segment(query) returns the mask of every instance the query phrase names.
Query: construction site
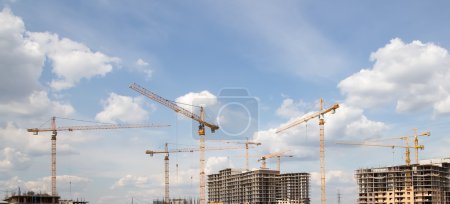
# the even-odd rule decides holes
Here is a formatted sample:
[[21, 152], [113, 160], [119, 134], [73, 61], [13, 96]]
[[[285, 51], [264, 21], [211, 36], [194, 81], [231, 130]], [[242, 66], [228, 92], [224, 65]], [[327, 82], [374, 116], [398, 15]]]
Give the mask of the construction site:
[[245, 171], [233, 169], [225, 169], [216, 174], [208, 175], [208, 203], [214, 204], [235, 203], [253, 203], [257, 204], [270, 203], [310, 204], [309, 191], [309, 187], [310, 175], [307, 173], [292, 173], [280, 174], [280, 172], [276, 170], [261, 169], [250, 171]]
[[347, 1], [285, 0], [167, 0], [78, 0], [74, 1], [36, 0], [0, 0], [0, 204], [276, 204], [450, 204], [450, 0]]
[[358, 186], [359, 192], [357, 204], [373, 204], [377, 203], [388, 204], [416, 204], [414, 203], [431, 204], [440, 203], [445, 204], [450, 203], [450, 158], [445, 159], [421, 160], [418, 164], [395, 166], [365, 169], [360, 169], [356, 170], [355, 177]]
[[[164, 179], [164, 191], [160, 191], [165, 197], [161, 200], [154, 200], [153, 203], [174, 204], [198, 204], [307, 204], [311, 204], [311, 175], [307, 172], [299, 172], [281, 173], [280, 163], [281, 157], [296, 157], [288, 154], [291, 150], [283, 150], [263, 155], [258, 155], [258, 162], [261, 162], [261, 167], [257, 169], [252, 169], [249, 164], [249, 148], [261, 146], [261, 142], [249, 140], [243, 141], [218, 141], [223, 143], [240, 145], [238, 146], [206, 146], [205, 129], [209, 128], [212, 133], [219, 129], [218, 125], [205, 121], [204, 108], [200, 106], [198, 115], [180, 106], [175, 102], [164, 98], [132, 82], [129, 87], [135, 91], [198, 123], [199, 148], [169, 148], [169, 144], [165, 143], [165, 148], [160, 150], [146, 150], [145, 154], [152, 156], [163, 153]], [[424, 149], [423, 145], [419, 144], [419, 136], [430, 136], [429, 132], [418, 134], [414, 128], [414, 135], [397, 138], [405, 141], [405, 146], [363, 142], [359, 143], [351, 142], [338, 142], [338, 144], [400, 148], [405, 150], [405, 165], [356, 170], [355, 177], [358, 193], [357, 204], [416, 204], [421, 203], [444, 204], [450, 203], [450, 159], [430, 160], [418, 161], [418, 151]], [[26, 131], [35, 134], [46, 132], [51, 132], [51, 194], [12, 194], [3, 200], [10, 204], [21, 203], [72, 204], [89, 203], [86, 201], [60, 200], [56, 184], [56, 140], [58, 132], [69, 131], [96, 130], [128, 128], [153, 128], [166, 127], [170, 125], [144, 124], [137, 124], [78, 126], [57, 127], [56, 122], [56, 117], [51, 117], [51, 128], [31, 128]], [[179, 153], [199, 153], [199, 198], [176, 198], [170, 194], [170, 154]], [[325, 109], [322, 98], [319, 105], [320, 110], [292, 121], [276, 129], [276, 135], [311, 120], [318, 119], [319, 130], [320, 186], [320, 200], [322, 204], [327, 204], [325, 164], [325, 147], [324, 116], [335, 112], [340, 106], [336, 103]], [[205, 152], [230, 150], [235, 149], [245, 149], [245, 168], [241, 169], [225, 168], [209, 175], [205, 174]], [[267, 168], [266, 159], [277, 159], [277, 170]], [[410, 164], [410, 149], [414, 149], [416, 154], [416, 164]], [[410, 138], [414, 138], [414, 145], [409, 145]]]

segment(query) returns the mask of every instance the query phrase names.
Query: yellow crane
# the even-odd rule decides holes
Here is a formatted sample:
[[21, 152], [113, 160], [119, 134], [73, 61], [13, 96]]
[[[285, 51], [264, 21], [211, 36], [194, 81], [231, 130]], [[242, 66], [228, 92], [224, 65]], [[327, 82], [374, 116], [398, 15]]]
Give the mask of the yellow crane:
[[414, 138], [414, 147], [413, 147], [415, 151], [415, 163], [418, 164], [419, 162], [418, 156], [419, 154], [418, 150], [423, 150], [423, 145], [419, 145], [419, 136], [431, 136], [431, 135], [430, 131], [423, 132], [419, 134], [417, 134], [417, 128], [413, 128], [414, 134], [413, 136], [405, 136], [399, 137], [385, 138], [374, 140], [370, 140], [373, 141], [391, 139], [399, 139], [404, 140], [408, 147], [409, 145], [409, 138]]
[[245, 154], [246, 162], [246, 166], [245, 168], [248, 172], [249, 168], [249, 146], [252, 145], [260, 146], [262, 144], [261, 142], [251, 141], [248, 140], [243, 142], [241, 141], [232, 141], [214, 140], [208, 140], [210, 141], [214, 141], [227, 143], [232, 144], [245, 144], [245, 150], [246, 150]]
[[51, 143], [51, 183], [52, 191], [51, 189], [52, 196], [57, 196], [56, 185], [56, 136], [59, 131], [64, 131], [87, 130], [95, 130], [108, 129], [131, 128], [135, 128], [158, 127], [167, 127], [171, 125], [166, 125], [144, 124], [119, 124], [103, 125], [83, 126], [79, 126], [57, 127], [56, 124], [56, 117], [51, 117], [51, 128], [30, 128], [26, 130], [36, 135], [40, 132], [52, 132]]
[[[404, 148], [405, 150], [405, 162], [407, 166], [410, 166], [411, 162], [410, 155], [410, 150], [411, 148], [415, 149], [419, 149], [423, 150], [424, 149], [424, 145], [414, 144], [416, 145], [412, 148], [409, 144], [409, 137], [407, 136], [405, 137], [401, 137], [399, 138], [405, 141], [405, 146], [397, 145], [378, 144], [370, 143], [365, 143], [345, 142], [337, 142], [336, 144], [354, 145], [373, 146], [384, 147], [399, 148]], [[411, 170], [407, 169], [405, 173], [406, 175], [406, 180], [405, 184], [407, 192], [412, 190], [412, 179]]]
[[[336, 142], [336, 144], [350, 145], [365, 146], [385, 147], [389, 147], [393, 149], [396, 148], [404, 148], [405, 150], [405, 164], [409, 166], [411, 164], [410, 153], [410, 149], [416, 148], [416, 146], [413, 147], [409, 146], [409, 143], [407, 137], [404, 137], [405, 143], [406, 144], [405, 146], [397, 145], [384, 144], [370, 143], [365, 142], [361, 143], [355, 142]], [[424, 149], [424, 145], [417, 145], [417, 148], [422, 150]]]
[[206, 189], [205, 166], [205, 126], [209, 127], [212, 133], [213, 133], [220, 128], [216, 124], [209, 123], [204, 120], [204, 111], [203, 107], [199, 106], [200, 110], [200, 115], [195, 114], [179, 106], [175, 103], [156, 94], [142, 87], [135, 83], [133, 83], [128, 86], [135, 91], [173, 110], [178, 113], [180, 113], [185, 116], [199, 122], [198, 132], [199, 138], [200, 136], [199, 142], [200, 152], [199, 150], [200, 164], [200, 173], [199, 171], [200, 177], [199, 187], [200, 199], [200, 204], [205, 204], [206, 198]]
[[[415, 156], [416, 164], [420, 163], [419, 162], [418, 155], [418, 150], [420, 149], [420, 145], [417, 143], [419, 143], [418, 138], [418, 136], [431, 136], [431, 135], [430, 131], [424, 132], [420, 133], [422, 134], [417, 134], [417, 128], [412, 129], [414, 130], [414, 142]], [[422, 151], [423, 149], [423, 144], [422, 146]]]
[[320, 163], [321, 185], [321, 202], [322, 204], [326, 204], [326, 193], [325, 172], [325, 158], [324, 137], [325, 137], [324, 132], [324, 123], [325, 125], [324, 115], [328, 113], [333, 113], [339, 108], [339, 104], [336, 103], [327, 109], [324, 110], [323, 105], [323, 99], [320, 99], [320, 109], [319, 111], [305, 117], [300, 118], [284, 126], [277, 129], [275, 133], [280, 133], [291, 128], [315, 118], [319, 118], [320, 136]]
[[[290, 150], [282, 150], [280, 151], [279, 151], [264, 155], [259, 158], [261, 159], [258, 159], [258, 162], [261, 162], [261, 169], [267, 169], [266, 164], [266, 160], [272, 158], [277, 157], [278, 161], [277, 166], [277, 170], [280, 171], [280, 162], [281, 156], [282, 156], [287, 152]], [[292, 157], [291, 155], [290, 157]]]
[[[145, 153], [151, 156], [155, 154], [165, 154], [164, 160], [165, 174], [165, 186], [164, 203], [170, 204], [169, 185], [169, 154], [172, 153], [194, 152], [200, 151], [202, 150], [195, 148], [189, 148], [173, 149], [169, 150], [168, 147], [168, 143], [165, 144], [165, 149], [163, 150], [146, 150], [146, 152]], [[204, 151], [216, 151], [227, 150], [238, 149], [242, 149], [242, 147], [208, 147], [210, 148], [205, 148]]]

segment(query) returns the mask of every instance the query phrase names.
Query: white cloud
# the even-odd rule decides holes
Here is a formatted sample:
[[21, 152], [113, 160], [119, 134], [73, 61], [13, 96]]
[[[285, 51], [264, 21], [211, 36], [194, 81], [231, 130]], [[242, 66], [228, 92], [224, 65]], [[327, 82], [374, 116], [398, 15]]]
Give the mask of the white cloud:
[[364, 115], [364, 111], [362, 109], [350, 106], [345, 103], [341, 103], [335, 114], [329, 114], [325, 116], [327, 130], [329, 133], [327, 138], [332, 140], [349, 139], [356, 139], [363, 140], [369, 138], [377, 137], [381, 135], [381, 133], [389, 128], [385, 123], [378, 121], [374, 121], [370, 120]]
[[40, 87], [38, 80], [41, 74], [45, 57], [44, 53], [39, 50], [39, 45], [35, 42], [24, 36], [25, 28], [24, 23], [21, 18], [17, 17], [8, 9], [3, 9], [0, 13], [0, 41], [0, 70], [2, 74], [0, 76], [0, 102], [10, 102], [16, 100], [20, 100], [27, 97]]
[[17, 187], [23, 185], [23, 181], [16, 176], [15, 176], [7, 180], [0, 180], [0, 188], [3, 189], [8, 190], [17, 189]]
[[[179, 97], [174, 100], [178, 103], [177, 105], [193, 113], [198, 115], [199, 113], [199, 108], [195, 107], [191, 105], [197, 106], [201, 106], [205, 108], [205, 114], [207, 118], [209, 116], [206, 114], [212, 112], [210, 111], [214, 108], [213, 106], [217, 104], [217, 97], [206, 90], [199, 92], [190, 92], [184, 95]], [[184, 116], [180, 116], [180, 118], [185, 118]], [[208, 118], [205, 119], [208, 121]]]
[[447, 50], [432, 43], [423, 43], [419, 41], [414, 41], [408, 44], [404, 43], [401, 39], [396, 38], [392, 40], [384, 47], [371, 54], [371, 60], [375, 62], [372, 68], [363, 69], [359, 72], [343, 80], [338, 84], [338, 88], [346, 97], [346, 103], [352, 106], [364, 108], [383, 107], [393, 103], [396, 107], [396, 112], [411, 112], [419, 110], [432, 110], [435, 115], [448, 114], [449, 109], [450, 85], [450, 56]]
[[18, 128], [12, 122], [8, 122], [5, 126], [0, 128], [0, 148], [6, 149], [7, 148], [12, 148], [23, 153], [31, 154], [36, 155], [41, 155], [49, 152], [50, 145], [49, 147], [50, 140], [49, 137], [32, 135], [31, 133], [27, 133], [25, 129]]
[[[21, 186], [22, 192], [27, 191], [42, 192], [51, 193], [51, 176], [35, 179], [37, 180], [31, 180], [25, 181], [16, 176], [8, 180], [4, 181], [0, 181], [0, 188], [5, 189], [16, 189]], [[65, 188], [66, 184], [70, 182], [73, 193], [78, 195], [80, 190], [81, 191], [86, 188], [87, 185], [90, 181], [90, 179], [73, 175], [61, 175], [56, 177], [57, 184], [59, 192], [66, 191], [70, 190]]]
[[[71, 187], [75, 192], [72, 193], [78, 193], [75, 191], [79, 191], [85, 188], [90, 181], [90, 179], [73, 175], [58, 175], [56, 178], [58, 190], [60, 192], [64, 191], [68, 191], [67, 187], [63, 187], [66, 186], [69, 182], [71, 183]], [[24, 185], [27, 189], [36, 192], [43, 191], [41, 192], [46, 192], [50, 193], [51, 191], [51, 178], [52, 177], [49, 176], [38, 179], [39, 180], [29, 181], [25, 182]]]
[[444, 99], [442, 100], [437, 102], [434, 104], [434, 108], [435, 112], [439, 114], [443, 114], [447, 115], [450, 114], [450, 95], [449, 95]]
[[[205, 107], [212, 106], [216, 104], [217, 104], [217, 97], [206, 90], [199, 92], [190, 92], [182, 96], [178, 97], [175, 101], [181, 104], [179, 104], [179, 105], [188, 110], [192, 111], [192, 106], [188, 106], [190, 105], [201, 106]], [[185, 104], [190, 104], [188, 105], [183, 105]]]
[[[13, 168], [20, 167], [20, 169], [25, 169], [29, 167], [28, 163], [32, 161], [34, 157], [37, 157], [45, 155], [50, 155], [50, 138], [49, 134], [42, 133], [38, 135], [34, 135], [26, 131], [26, 129], [17, 127], [14, 123], [8, 122], [4, 127], [0, 127], [0, 159], [3, 165], [7, 165], [8, 161], [12, 161], [10, 168], [4, 168], [10, 172], [14, 172]], [[74, 144], [82, 144], [93, 140], [90, 135], [77, 136], [76, 138], [59, 137], [57, 147], [58, 155], [78, 154], [78, 149], [73, 147]]]
[[54, 90], [61, 90], [70, 88], [74, 86], [82, 79], [89, 79], [95, 76], [103, 76], [112, 71], [113, 65], [121, 60], [117, 58], [111, 57], [99, 52], [93, 52], [85, 45], [66, 38], [60, 39], [57, 34], [47, 33], [29, 32], [28, 34], [31, 40], [39, 44], [40, 48], [48, 57], [51, 60], [53, 68], [53, 72], [59, 78], [52, 81], [50, 85]]
[[227, 168], [231, 168], [231, 166], [229, 166], [229, 158], [225, 157], [209, 157], [207, 160], [206, 165], [206, 169], [205, 171], [206, 175], [217, 173], [219, 172], [217, 171]]
[[[298, 119], [308, 116], [314, 112], [310, 112], [302, 116], [292, 118], [287, 122], [276, 128], [272, 128], [267, 130], [263, 130], [256, 132], [253, 136], [254, 140], [261, 142], [264, 150], [268, 152], [273, 152], [285, 149], [289, 149], [294, 157], [301, 160], [305, 160], [318, 159], [319, 148], [317, 144], [319, 140], [319, 130], [318, 119], [312, 119], [306, 124], [304, 123], [284, 131], [278, 134], [275, 133], [276, 129], [284, 126]], [[349, 106], [344, 103], [338, 108], [334, 114], [329, 114], [325, 115], [325, 141], [342, 140], [348, 140], [355, 139], [362, 140], [379, 136], [384, 131], [388, 129], [387, 125], [381, 122], [368, 120], [362, 109]]]
[[144, 101], [142, 97], [134, 97], [136, 98], [125, 96], [119, 95], [115, 93], [111, 93], [106, 101], [103, 102], [103, 111], [96, 115], [96, 120], [107, 123], [124, 122], [131, 123], [135, 123], [145, 121], [149, 117], [149, 113], [144, 107]]
[[143, 188], [147, 187], [150, 183], [150, 178], [148, 177], [142, 176], [126, 175], [118, 180], [112, 187], [111, 185], [111, 189], [115, 189], [119, 188], [132, 186], [133, 187]]
[[[8, 147], [6, 147], [0, 153], [0, 167], [0, 171], [8, 171], [15, 170], [13, 171], [22, 170], [28, 168], [30, 165], [30, 159], [27, 154], [24, 153], [16, 150], [16, 149]], [[1, 160], [3, 157], [5, 159]]]
[[94, 52], [84, 45], [66, 38], [60, 39], [57, 34], [32, 32], [26, 31], [24, 23], [21, 18], [16, 16], [8, 9], [3, 9], [0, 13], [0, 23], [2, 26], [0, 30], [0, 68], [2, 72], [0, 83], [0, 89], [3, 94], [0, 97], [0, 101], [10, 101], [16, 99], [21, 99], [41, 90], [39, 79], [43, 70], [43, 65], [46, 58], [50, 60], [53, 69], [52, 71], [58, 78], [53, 80], [49, 85], [56, 90], [71, 88], [82, 79], [89, 79], [95, 76], [103, 76], [112, 70], [113, 65], [121, 61], [117, 58], [111, 57], [99, 52]]
[[6, 103], [0, 104], [0, 113], [6, 114], [29, 115], [38, 115], [47, 114], [63, 116], [67, 116], [71, 115], [75, 113], [75, 111], [71, 104], [66, 103], [58, 101], [51, 101], [48, 96], [47, 92], [43, 91], [34, 91], [26, 100], [22, 101], [13, 101]]
[[287, 118], [297, 117], [304, 114], [303, 110], [306, 108], [306, 104], [302, 101], [295, 102], [294, 100], [290, 98], [285, 98], [287, 99], [284, 99], [281, 106], [276, 110], [276, 114], [279, 116]]
[[152, 68], [149, 63], [140, 58], [135, 62], [137, 71], [141, 72], [145, 74], [145, 78], [148, 80], [152, 78], [153, 74], [153, 72]]
[[[353, 174], [349, 172], [347, 172], [340, 170], [330, 170], [325, 173], [325, 177], [326, 183], [336, 183], [342, 185], [351, 185], [355, 184]], [[311, 172], [311, 183], [315, 185], [320, 186], [321, 184], [321, 176], [319, 172]]]

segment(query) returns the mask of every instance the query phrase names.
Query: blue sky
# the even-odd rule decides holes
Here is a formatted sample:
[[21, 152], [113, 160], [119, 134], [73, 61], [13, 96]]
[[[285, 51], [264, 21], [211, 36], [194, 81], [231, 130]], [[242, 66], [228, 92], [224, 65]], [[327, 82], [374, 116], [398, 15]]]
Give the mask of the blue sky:
[[[198, 146], [192, 122], [129, 89], [128, 84], [135, 82], [169, 99], [181, 102], [207, 105], [207, 119], [224, 124], [222, 129], [242, 127], [242, 112], [229, 109], [220, 117], [216, 114], [228, 99], [240, 103], [249, 99], [254, 102], [248, 106], [254, 123], [236, 139], [250, 138], [264, 144], [252, 150], [252, 154], [261, 155], [287, 148], [292, 150], [294, 157], [282, 162], [282, 172], [310, 172], [312, 176], [311, 194], [313, 203], [319, 202], [320, 191], [318, 133], [317, 120], [297, 127], [281, 135], [273, 133], [276, 128], [300, 116], [316, 111], [319, 98], [324, 98], [327, 107], [338, 101], [342, 107], [326, 118], [328, 203], [338, 203], [336, 194], [339, 189], [346, 204], [356, 200], [357, 188], [352, 174], [356, 168], [404, 164], [403, 149], [339, 146], [333, 143], [338, 140], [355, 141], [412, 135], [412, 128], [432, 132], [431, 138], [420, 138], [426, 149], [419, 154], [421, 159], [448, 157], [450, 110], [450, 37], [448, 3], [444, 1], [281, 1], [137, 1], [125, 2], [104, 0], [94, 1], [4, 1], [0, 3], [0, 68], [2, 72], [0, 83], [0, 191], [9, 191], [18, 187], [36, 191], [49, 191], [50, 138], [45, 134], [35, 136], [26, 132], [26, 128], [49, 126], [48, 119], [53, 116], [105, 123], [144, 123], [171, 124], [170, 128], [118, 130], [60, 133], [58, 139], [58, 192], [64, 197], [83, 197], [94, 203], [128, 203], [132, 197], [145, 201], [163, 196], [163, 155], [150, 158], [143, 153], [147, 149], [162, 149], [165, 142], [170, 142], [173, 148]], [[171, 156], [171, 194], [178, 196], [196, 196], [198, 183], [198, 154], [178, 154]], [[243, 168], [243, 151], [208, 152], [207, 173], [213, 173], [225, 167]], [[224, 98], [220, 91], [231, 87], [249, 91], [249, 97], [236, 96]], [[58, 118], [57, 123], [62, 126], [87, 124]], [[400, 140], [386, 140], [381, 143], [403, 145]], [[251, 165], [255, 169], [260, 165], [253, 158]], [[224, 132], [218, 132], [215, 138], [224, 138]], [[275, 168], [275, 162], [269, 162], [269, 168]]]

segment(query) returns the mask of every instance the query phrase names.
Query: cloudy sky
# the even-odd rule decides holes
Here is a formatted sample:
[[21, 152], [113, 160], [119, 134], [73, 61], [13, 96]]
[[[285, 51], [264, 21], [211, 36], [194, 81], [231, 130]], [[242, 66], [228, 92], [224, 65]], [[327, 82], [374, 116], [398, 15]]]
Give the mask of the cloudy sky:
[[[337, 204], [337, 192], [341, 191], [343, 203], [355, 203], [357, 187], [352, 173], [359, 168], [404, 164], [404, 149], [335, 145], [336, 141], [357, 141], [376, 140], [380, 143], [404, 145], [401, 140], [388, 138], [414, 135], [413, 128], [417, 128], [418, 132], [431, 131], [431, 137], [419, 138], [425, 149], [418, 155], [422, 159], [449, 157], [450, 105], [450, 51], [449, 2], [445, 1], [254, 1], [111, 1], [107, 0], [45, 1], [0, 0], [0, 194], [17, 189], [50, 192], [50, 134], [34, 135], [25, 131], [29, 127], [50, 127], [49, 118], [57, 115], [57, 126], [90, 125], [117, 123], [140, 123], [171, 124], [168, 128], [59, 132], [58, 137], [58, 193], [65, 198], [83, 198], [93, 203], [130, 203], [132, 198], [141, 204], [163, 196], [163, 155], [149, 157], [143, 151], [162, 149], [167, 141], [170, 149], [198, 147], [195, 123], [128, 88], [134, 82], [168, 99], [184, 103], [206, 106], [206, 119], [221, 126], [221, 130], [214, 134], [207, 133], [208, 139], [235, 140], [252, 139], [263, 143], [261, 147], [251, 149], [251, 168], [260, 168], [256, 156], [287, 149], [294, 158], [282, 158], [282, 172], [311, 172], [311, 195], [313, 203], [319, 203], [320, 193], [318, 121], [314, 119], [278, 135], [274, 130], [290, 121], [318, 110], [318, 100], [323, 97], [326, 107], [339, 102], [340, 107], [335, 114], [325, 115], [327, 191], [329, 204]], [[194, 197], [198, 195], [198, 153], [171, 154], [171, 194], [176, 197]], [[227, 167], [244, 168], [244, 150], [207, 153], [207, 174]], [[231, 145], [217, 141], [207, 143], [209, 147]], [[276, 162], [268, 161], [268, 168], [276, 168]], [[182, 105], [189, 110], [198, 112], [198, 108]]]

